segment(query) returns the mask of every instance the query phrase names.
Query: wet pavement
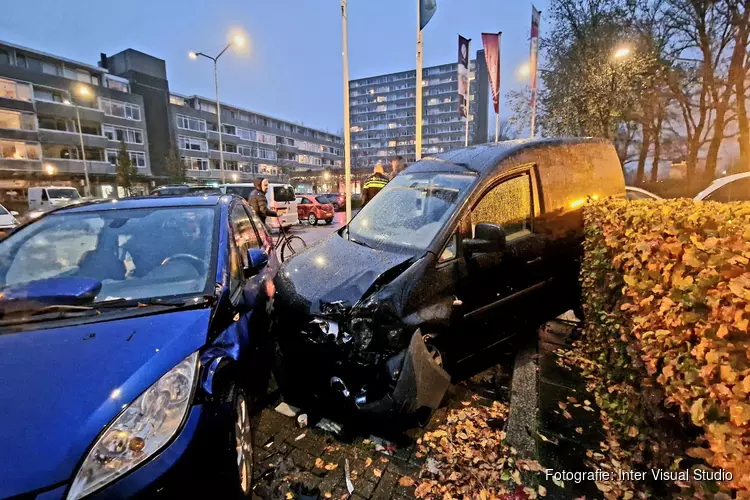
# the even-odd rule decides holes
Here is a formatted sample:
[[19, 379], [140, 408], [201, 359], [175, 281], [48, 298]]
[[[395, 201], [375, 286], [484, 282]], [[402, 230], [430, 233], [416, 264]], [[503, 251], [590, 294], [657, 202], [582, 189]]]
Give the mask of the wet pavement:
[[454, 383], [444, 399], [443, 404], [425, 428], [413, 428], [397, 434], [372, 435], [366, 428], [353, 429], [344, 427], [338, 432], [316, 428], [320, 416], [313, 416], [317, 409], [304, 407], [299, 411], [308, 415], [308, 427], [300, 429], [295, 418], [283, 415], [273, 409], [281, 399], [273, 400], [255, 416], [254, 439], [256, 457], [254, 479], [254, 498], [272, 499], [311, 498], [348, 498], [345, 469], [348, 460], [349, 476], [354, 489], [351, 498], [359, 499], [414, 498], [414, 491], [419, 482], [419, 473], [425, 459], [419, 451], [417, 442], [425, 433], [436, 428], [444, 422], [449, 409], [464, 407], [469, 404], [491, 406], [493, 401], [508, 402], [513, 353], [501, 353], [494, 358], [498, 363], [484, 371]]

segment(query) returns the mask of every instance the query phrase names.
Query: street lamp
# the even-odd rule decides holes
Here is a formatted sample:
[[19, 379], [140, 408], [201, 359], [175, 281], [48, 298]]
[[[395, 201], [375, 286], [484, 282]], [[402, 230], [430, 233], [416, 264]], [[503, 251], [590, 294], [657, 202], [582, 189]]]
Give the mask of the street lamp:
[[530, 75], [531, 71], [530, 64], [527, 63], [522, 66], [519, 70], [520, 75], [523, 77], [527, 77]]
[[632, 50], [628, 47], [620, 47], [614, 52], [613, 57], [615, 59], [622, 59], [630, 55], [631, 51]]
[[213, 57], [202, 52], [189, 51], [189, 57], [194, 60], [201, 56], [213, 61], [216, 96], [216, 104], [218, 124], [220, 163], [221, 181], [222, 183], [226, 183], [224, 166], [223, 147], [221, 112], [221, 106], [219, 96], [219, 85], [217, 64], [219, 59], [226, 51], [230, 46], [234, 45], [238, 47], [244, 46], [245, 40], [242, 35], [235, 35], [232, 40], [224, 48], [219, 54]]
[[56, 172], [56, 167], [52, 164], [48, 163], [44, 165], [44, 166], [46, 173], [51, 176], [55, 174]]
[[[85, 151], [83, 135], [81, 125], [79, 107], [73, 98], [73, 92], [68, 92], [70, 99], [63, 102], [66, 104], [72, 104], [75, 106], [77, 123], [83, 163], [85, 185], [84, 186], [84, 196], [91, 196], [91, 192]], [[93, 95], [89, 88], [83, 85], [79, 85], [75, 90], [76, 95], [86, 99], [93, 97]]]

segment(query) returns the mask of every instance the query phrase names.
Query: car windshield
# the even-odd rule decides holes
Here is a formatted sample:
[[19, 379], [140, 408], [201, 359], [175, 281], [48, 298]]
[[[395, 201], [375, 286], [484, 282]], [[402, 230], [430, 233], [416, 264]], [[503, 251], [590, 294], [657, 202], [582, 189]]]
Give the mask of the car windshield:
[[207, 288], [211, 267], [210, 263], [215, 241], [214, 208], [169, 207], [52, 214], [11, 235], [0, 243], [0, 288], [49, 278], [68, 277], [83, 277], [96, 279], [103, 284], [94, 302], [116, 299], [141, 299], [201, 293]]
[[56, 188], [54, 189], [47, 189], [47, 191], [49, 198], [61, 198], [78, 199], [81, 197], [75, 188], [68, 189]]
[[327, 197], [323, 196], [318, 196], [314, 199], [320, 204], [328, 204], [332, 203], [330, 201]]
[[293, 188], [290, 186], [273, 186], [274, 200], [277, 202], [291, 202], [295, 201], [295, 194]]
[[476, 177], [464, 174], [416, 173], [398, 175], [362, 209], [349, 225], [349, 238], [374, 247], [386, 245], [395, 245], [409, 251], [426, 249], [438, 232], [455, 210], [459, 200]]

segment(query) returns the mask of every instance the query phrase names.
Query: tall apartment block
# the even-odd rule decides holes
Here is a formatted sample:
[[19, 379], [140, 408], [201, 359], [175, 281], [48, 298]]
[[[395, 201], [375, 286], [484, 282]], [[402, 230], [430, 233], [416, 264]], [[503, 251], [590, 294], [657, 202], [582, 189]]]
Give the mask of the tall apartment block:
[[[379, 161], [384, 162], [397, 155], [403, 156], [409, 164], [415, 160], [416, 106], [416, 71], [412, 70], [349, 81], [352, 142], [352, 166], [360, 168], [373, 165]], [[460, 117], [458, 107], [458, 82], [457, 63], [423, 68], [423, 131], [422, 152], [424, 156], [465, 147], [465, 120]], [[487, 111], [489, 87], [484, 53], [481, 49], [470, 63], [471, 70], [469, 144], [480, 144], [488, 141]]]
[[144, 177], [152, 177], [148, 153], [149, 141], [142, 96], [131, 92], [128, 80], [112, 75], [100, 68], [0, 41], [0, 198], [11, 201], [22, 196], [26, 187], [39, 184], [75, 186], [83, 194], [84, 166], [81, 142], [85, 151], [88, 174], [91, 184], [96, 186], [95, 195], [110, 196], [116, 188], [115, 177], [118, 152], [123, 141], [132, 163]]

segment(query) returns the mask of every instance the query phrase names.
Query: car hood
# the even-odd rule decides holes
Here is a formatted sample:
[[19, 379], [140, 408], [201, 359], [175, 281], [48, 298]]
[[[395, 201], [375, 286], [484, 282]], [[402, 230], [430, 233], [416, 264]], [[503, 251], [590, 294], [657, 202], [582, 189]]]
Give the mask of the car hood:
[[403, 271], [414, 256], [371, 248], [352, 242], [336, 233], [334, 233], [316, 245], [286, 261], [277, 276], [277, 289], [283, 301], [299, 312], [310, 314], [321, 313], [323, 305], [341, 301], [345, 307], [353, 306], [375, 288], [374, 285], [382, 285], [390, 281]]
[[130, 403], [161, 376], [187, 356], [205, 344], [211, 309], [199, 309], [143, 316], [104, 322], [0, 335], [0, 398], [0, 499], [55, 485], [71, 479], [84, 455], [102, 430]]
[[6, 215], [0, 215], [0, 227], [5, 227], [15, 225], [17, 222], [14, 216], [13, 216], [9, 214], [4, 214]]

